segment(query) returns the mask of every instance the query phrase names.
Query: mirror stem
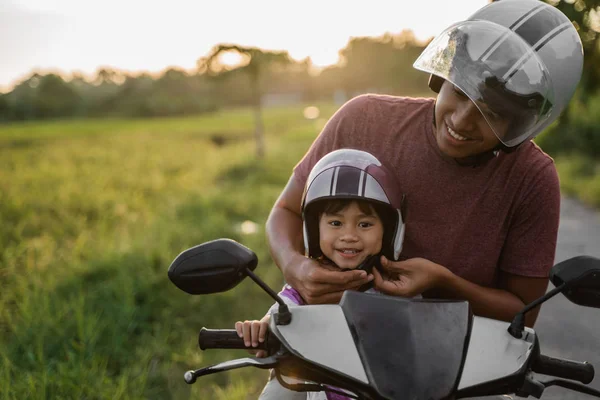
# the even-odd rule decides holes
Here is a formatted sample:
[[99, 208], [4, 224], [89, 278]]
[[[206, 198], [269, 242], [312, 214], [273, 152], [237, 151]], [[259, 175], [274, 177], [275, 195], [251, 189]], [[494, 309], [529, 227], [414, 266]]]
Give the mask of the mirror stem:
[[508, 331], [513, 337], [518, 338], [522, 338], [522, 334], [525, 328], [524, 318], [526, 313], [557, 294], [562, 292], [566, 288], [567, 284], [574, 281], [570, 281], [561, 284], [560, 286], [556, 287], [547, 293], [543, 296], [530, 303], [525, 307], [515, 316], [508, 329]]
[[291, 321], [291, 313], [286, 303], [267, 285], [256, 275], [247, 267], [245, 271], [249, 277], [271, 296], [279, 305], [279, 309], [277, 314], [274, 314], [276, 325], [288, 325]]

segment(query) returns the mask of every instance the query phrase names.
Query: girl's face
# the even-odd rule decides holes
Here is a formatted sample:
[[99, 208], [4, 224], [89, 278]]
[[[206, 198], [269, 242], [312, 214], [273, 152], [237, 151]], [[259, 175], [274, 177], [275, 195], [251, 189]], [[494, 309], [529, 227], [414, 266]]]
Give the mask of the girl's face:
[[381, 220], [372, 208], [370, 213], [363, 212], [357, 203], [353, 201], [346, 207], [338, 211], [331, 213], [324, 212], [319, 219], [319, 228], [320, 246], [322, 253], [340, 268], [345, 269], [356, 269], [368, 256], [377, 254], [381, 251], [384, 228]]
[[[435, 113], [435, 120], [436, 124], [435, 131], [436, 140], [439, 148], [446, 156], [457, 159], [464, 159], [493, 150], [500, 142], [475, 104], [459, 89], [446, 80], [442, 86], [436, 102]], [[502, 123], [497, 123], [498, 128], [502, 129]], [[507, 129], [507, 122], [503, 128]]]

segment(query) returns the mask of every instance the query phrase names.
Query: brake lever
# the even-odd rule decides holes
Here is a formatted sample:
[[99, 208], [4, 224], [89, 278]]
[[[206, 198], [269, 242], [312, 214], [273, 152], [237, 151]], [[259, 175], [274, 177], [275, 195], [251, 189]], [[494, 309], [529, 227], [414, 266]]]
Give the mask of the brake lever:
[[586, 394], [600, 398], [600, 391], [585, 385], [576, 382], [560, 379], [553, 379], [546, 381], [539, 381], [546, 388], [550, 386], [557, 386], [562, 387], [582, 393]]
[[187, 371], [184, 375], [184, 379], [187, 384], [194, 384], [197, 378], [203, 376], [224, 371], [251, 366], [252, 366], [262, 369], [268, 369], [273, 368], [278, 365], [280, 361], [285, 355], [282, 353], [277, 353], [271, 356], [263, 358], [259, 358], [247, 357], [239, 359], [231, 360], [196, 370]]

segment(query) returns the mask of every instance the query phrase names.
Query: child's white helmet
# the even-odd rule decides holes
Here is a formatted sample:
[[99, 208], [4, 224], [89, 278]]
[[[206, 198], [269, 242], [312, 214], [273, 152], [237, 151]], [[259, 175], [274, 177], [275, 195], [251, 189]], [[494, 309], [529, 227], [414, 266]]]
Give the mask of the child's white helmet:
[[323, 200], [342, 199], [365, 200], [373, 204], [376, 210], [380, 210], [385, 214], [381, 216], [384, 226], [384, 231], [382, 247], [382, 254], [391, 259], [397, 260], [401, 251], [404, 237], [404, 224], [402, 210], [403, 196], [393, 174], [374, 156], [368, 152], [351, 149], [340, 149], [329, 153], [316, 163], [308, 177], [302, 199], [302, 212], [304, 240], [306, 255], [310, 257], [318, 257], [322, 255], [319, 243], [319, 217], [316, 206]]

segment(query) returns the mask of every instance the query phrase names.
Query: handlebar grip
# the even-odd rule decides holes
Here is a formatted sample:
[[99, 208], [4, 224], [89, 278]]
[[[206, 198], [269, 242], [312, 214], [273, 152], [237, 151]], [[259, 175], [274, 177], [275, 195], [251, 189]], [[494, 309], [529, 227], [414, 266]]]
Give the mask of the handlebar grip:
[[547, 375], [579, 381], [584, 384], [590, 383], [594, 378], [595, 373], [593, 365], [587, 362], [581, 362], [564, 359], [560, 359], [542, 355], [540, 355], [533, 366], [532, 370], [535, 372]]
[[236, 330], [232, 329], [211, 329], [203, 328], [200, 330], [198, 342], [200, 349], [204, 350], [209, 348], [220, 349], [266, 349], [266, 342], [260, 343], [258, 347], [249, 347], [245, 346], [243, 338], [239, 337]]

